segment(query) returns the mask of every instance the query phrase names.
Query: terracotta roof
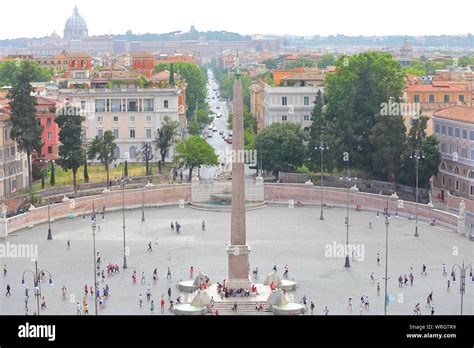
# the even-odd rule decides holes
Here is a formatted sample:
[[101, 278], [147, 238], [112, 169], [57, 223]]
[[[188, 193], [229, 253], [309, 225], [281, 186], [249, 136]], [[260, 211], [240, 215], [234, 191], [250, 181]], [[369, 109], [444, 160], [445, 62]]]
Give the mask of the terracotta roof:
[[89, 58], [90, 60], [91, 56], [86, 53], [78, 52], [76, 53], [70, 53], [68, 57], [69, 58]]
[[473, 123], [474, 125], [474, 108], [470, 107], [458, 106], [453, 106], [443, 109], [439, 110], [433, 113], [433, 117], [448, 119], [462, 122]]
[[316, 72], [311, 71], [309, 72], [305, 72], [295, 73], [289, 76], [282, 77], [281, 79], [284, 80], [324, 80], [324, 78], [323, 74]]
[[40, 97], [36, 97], [36, 101], [38, 105], [56, 105], [57, 102], [55, 100], [39, 96]]
[[460, 91], [460, 92], [464, 91], [468, 91], [469, 88], [467, 84], [447, 82], [441, 81], [432, 81], [432, 84], [420, 84], [420, 83], [408, 86], [404, 91], [411, 92], [441, 92]]

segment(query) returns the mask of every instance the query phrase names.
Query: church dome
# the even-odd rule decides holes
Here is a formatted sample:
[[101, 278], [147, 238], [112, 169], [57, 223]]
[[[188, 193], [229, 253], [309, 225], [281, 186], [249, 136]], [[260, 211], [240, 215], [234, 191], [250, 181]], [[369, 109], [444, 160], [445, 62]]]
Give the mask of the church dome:
[[79, 13], [77, 7], [75, 7], [72, 16], [69, 17], [66, 22], [64, 32], [64, 39], [81, 39], [88, 36], [88, 31], [87, 24], [85, 20]]

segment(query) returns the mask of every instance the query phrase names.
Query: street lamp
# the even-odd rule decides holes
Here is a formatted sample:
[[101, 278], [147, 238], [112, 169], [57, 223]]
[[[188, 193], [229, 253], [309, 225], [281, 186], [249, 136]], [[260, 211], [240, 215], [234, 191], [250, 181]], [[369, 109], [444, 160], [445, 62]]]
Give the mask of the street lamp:
[[388, 215], [385, 216], [386, 236], [386, 244], [385, 263], [385, 278], [384, 276], [385, 284], [385, 292], [384, 311], [384, 315], [387, 315], [388, 295], [387, 283], [388, 277], [388, 239], [389, 223], [389, 219]]
[[419, 160], [425, 158], [423, 150], [414, 150], [411, 155], [410, 157], [411, 159], [415, 159], [416, 163], [416, 197], [415, 210], [416, 220], [415, 233], [415, 237], [419, 237], [418, 230], [418, 190], [419, 170]]
[[461, 308], [460, 315], [464, 314], [463, 313], [463, 298], [465, 291], [465, 284], [466, 272], [469, 268], [470, 272], [470, 276], [472, 279], [472, 267], [470, 264], [464, 265], [464, 259], [462, 265], [462, 266], [455, 264], [452, 269], [452, 273], [453, 283], [455, 280], [455, 271], [458, 269], [460, 272], [460, 286], [461, 304]]
[[320, 194], [321, 200], [321, 207], [320, 220], [324, 220], [323, 211], [323, 152], [329, 150], [329, 144], [321, 141], [316, 145], [315, 150], [320, 150], [321, 166], [321, 175], [320, 180], [321, 180], [320, 184], [321, 196]]
[[123, 226], [123, 251], [124, 255], [123, 269], [127, 269], [128, 268], [126, 260], [126, 231], [125, 212], [125, 188], [126, 182], [130, 180], [124, 177], [121, 181], [122, 187], [122, 204]]
[[53, 239], [51, 230], [51, 226], [50, 211], [50, 199], [48, 196], [48, 231], [47, 240], [51, 240]]
[[93, 264], [94, 280], [94, 294], [95, 304], [94, 302], [95, 308], [95, 313], [96, 317], [98, 315], [97, 306], [97, 266], [96, 245], [96, 238], [95, 240], [96, 232], [96, 225], [95, 210], [95, 206], [93, 201], [93, 219], [92, 224], [93, 244], [93, 256], [94, 260]]
[[42, 273], [48, 273], [49, 277], [49, 286], [53, 286], [52, 277], [50, 272], [46, 270], [43, 270], [39, 271], [38, 268], [37, 260], [35, 260], [35, 270], [27, 270], [23, 272], [22, 277], [22, 286], [26, 287], [25, 280], [25, 274], [30, 272], [33, 276], [33, 280], [35, 291], [35, 296], [37, 299], [37, 314], [40, 315], [40, 308], [41, 286], [41, 281], [40, 277]]
[[142, 214], [141, 221], [144, 222], [145, 222], [145, 218], [144, 205], [144, 198], [145, 186], [143, 186], [142, 189]]

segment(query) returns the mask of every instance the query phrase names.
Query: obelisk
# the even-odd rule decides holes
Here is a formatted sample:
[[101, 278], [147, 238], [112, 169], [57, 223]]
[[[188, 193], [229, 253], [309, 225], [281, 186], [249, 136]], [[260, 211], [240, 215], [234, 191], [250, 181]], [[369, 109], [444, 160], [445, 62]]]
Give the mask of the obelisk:
[[235, 69], [235, 78], [233, 86], [233, 124], [232, 165], [232, 185], [231, 208], [231, 244], [227, 247], [228, 259], [228, 274], [225, 285], [229, 288], [250, 288], [251, 284], [249, 276], [249, 258], [250, 248], [246, 242], [246, 222], [245, 199], [245, 178], [244, 174], [245, 166], [243, 155], [244, 145], [243, 101], [243, 91], [240, 74], [238, 59]]

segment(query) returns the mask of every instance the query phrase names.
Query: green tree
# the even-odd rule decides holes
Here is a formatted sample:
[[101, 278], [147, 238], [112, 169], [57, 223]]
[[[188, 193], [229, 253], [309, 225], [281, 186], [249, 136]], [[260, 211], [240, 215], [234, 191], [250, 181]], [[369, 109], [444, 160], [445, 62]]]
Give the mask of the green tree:
[[144, 142], [142, 145], [141, 149], [141, 153], [140, 155], [143, 159], [145, 163], [146, 172], [146, 176], [148, 176], [152, 174], [151, 172], [150, 163], [153, 159], [154, 157], [152, 150], [152, 144], [149, 142]]
[[309, 160], [309, 166], [312, 170], [316, 171], [320, 166], [320, 150], [316, 147], [322, 142], [328, 143], [328, 138], [327, 134], [328, 123], [324, 116], [324, 102], [322, 92], [319, 90], [316, 95], [313, 108], [311, 114], [311, 121], [312, 121], [309, 132], [308, 154]]
[[52, 71], [47, 69], [42, 68], [37, 62], [29, 61], [22, 61], [24, 62], [16, 61], [9, 61], [5, 62], [0, 62], [0, 86], [8, 85], [13, 86], [17, 81], [19, 75], [21, 71], [21, 66], [25, 63], [29, 64], [31, 69], [30, 74], [31, 82], [46, 82], [51, 80], [52, 75]]
[[170, 69], [169, 84], [170, 86], [174, 86], [175, 82], [174, 77], [174, 65], [172, 62], [170, 65]]
[[111, 130], [106, 130], [103, 135], [103, 137], [96, 137], [92, 142], [89, 147], [88, 153], [89, 159], [93, 159], [97, 158], [104, 166], [106, 170], [107, 176], [107, 189], [109, 186], [109, 170], [111, 162], [115, 160], [114, 151], [117, 146], [114, 141], [115, 139], [113, 134]]
[[178, 129], [179, 125], [179, 121], [174, 121], [169, 117], [165, 115], [162, 125], [161, 129], [158, 129], [156, 137], [154, 141], [156, 150], [159, 150], [160, 154], [159, 171], [161, 175], [162, 172], [162, 166], [165, 162], [166, 155], [174, 142], [174, 139]]
[[419, 186], [421, 187], [428, 188], [430, 179], [432, 176], [437, 174], [439, 166], [441, 162], [441, 155], [438, 148], [438, 140], [434, 135], [427, 136], [426, 131], [427, 125], [429, 121], [429, 117], [422, 115], [421, 116], [413, 119], [407, 138], [407, 144], [406, 151], [403, 156], [402, 173], [400, 180], [402, 184], [413, 186], [416, 185], [415, 159], [410, 158], [415, 150], [421, 150], [424, 157], [419, 160]]
[[80, 114], [80, 110], [77, 108], [69, 105], [58, 110], [58, 114], [54, 121], [58, 124], [59, 132], [59, 141], [60, 143], [58, 151], [59, 158], [55, 162], [65, 171], [71, 170], [73, 174], [73, 183], [74, 191], [77, 192], [77, 172], [84, 161], [84, 151], [81, 145], [82, 143], [81, 135], [82, 131], [82, 123], [85, 119]]
[[88, 169], [87, 158], [88, 157], [84, 156], [84, 167], [83, 171], [84, 183], [88, 183], [89, 181]]
[[129, 176], [128, 169], [128, 162], [129, 161], [125, 160], [124, 167], [124, 177], [128, 178], [127, 177]]
[[254, 147], [258, 152], [258, 154], [262, 161], [262, 166], [264, 170], [270, 171], [277, 176], [279, 171], [288, 172], [294, 172], [296, 168], [302, 166], [305, 156], [305, 150], [304, 141], [306, 136], [298, 123], [275, 123], [270, 126], [263, 129], [257, 136], [255, 140]]
[[317, 63], [317, 67], [321, 69], [323, 69], [327, 67], [328, 66], [334, 65], [336, 60], [335, 56], [331, 54], [322, 54], [320, 58]]
[[55, 185], [55, 166], [53, 161], [51, 161], [51, 165], [50, 180], [50, 185], [53, 186]]
[[188, 124], [188, 133], [191, 135], [200, 135], [203, 127], [200, 123], [194, 120], [190, 120]]
[[[206, 92], [206, 75], [196, 64], [181, 62], [173, 63], [174, 67], [179, 74], [187, 83], [186, 93], [187, 113], [188, 119], [192, 117], [197, 106], [202, 108], [205, 104]], [[171, 69], [170, 63], [159, 63], [155, 65], [154, 72], [158, 72]]]
[[188, 179], [190, 182], [192, 176], [193, 169], [202, 165], [207, 166], [214, 166], [219, 164], [217, 155], [215, 154], [214, 150], [211, 145], [206, 142], [206, 140], [198, 136], [190, 136], [183, 141], [178, 143], [176, 147], [177, 152], [183, 163], [189, 170], [189, 174]]
[[[373, 166], [374, 142], [369, 139], [370, 135], [377, 136], [376, 118], [381, 112], [382, 106], [391, 103], [399, 103], [402, 99], [402, 91], [405, 86], [405, 73], [402, 67], [390, 54], [375, 52], [365, 52], [351, 57], [341, 56], [336, 63], [337, 69], [336, 73], [326, 75], [325, 84], [325, 120], [329, 122], [328, 133], [332, 143], [333, 154], [340, 154], [347, 152], [353, 166], [369, 175], [381, 175], [381, 171], [373, 172], [379, 166]], [[335, 156], [332, 157], [338, 169], [342, 170], [346, 166], [341, 155]], [[386, 140], [396, 140], [391, 137]], [[398, 140], [394, 147], [398, 146]]]
[[8, 96], [10, 100], [11, 114], [11, 119], [12, 126], [10, 135], [17, 143], [20, 150], [26, 152], [27, 158], [29, 187], [31, 190], [32, 178], [31, 155], [35, 152], [40, 155], [43, 144], [42, 137], [43, 128], [36, 116], [36, 98], [32, 96], [33, 88], [30, 83], [33, 79], [34, 71], [33, 66], [30, 62], [26, 61], [21, 64], [17, 78]]

